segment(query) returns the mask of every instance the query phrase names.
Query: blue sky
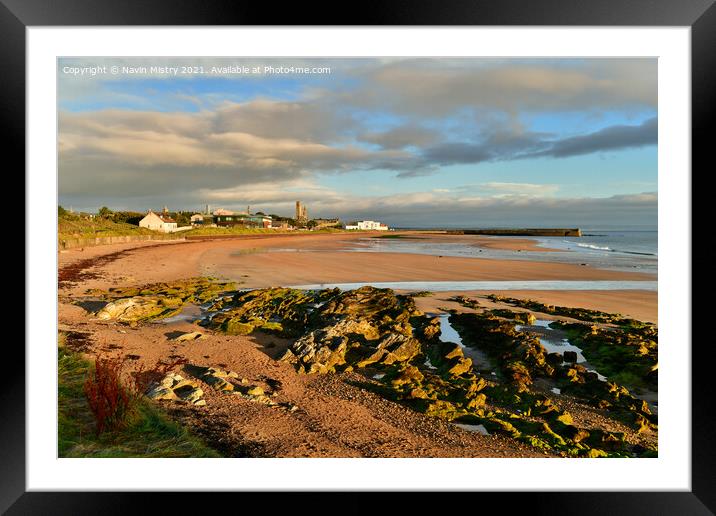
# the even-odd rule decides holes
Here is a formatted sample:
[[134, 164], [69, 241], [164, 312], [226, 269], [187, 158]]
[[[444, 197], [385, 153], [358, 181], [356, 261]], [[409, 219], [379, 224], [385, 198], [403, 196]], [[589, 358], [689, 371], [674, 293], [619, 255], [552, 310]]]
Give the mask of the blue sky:
[[[657, 65], [655, 59], [384, 59], [74, 58], [58, 60], [59, 160], [59, 203], [76, 210], [95, 211], [101, 206], [142, 211], [167, 205], [172, 209], [196, 210], [207, 204], [217, 208], [258, 210], [289, 215], [296, 199], [308, 204], [310, 216], [378, 219], [394, 225], [415, 227], [501, 225], [593, 224], [656, 225], [657, 175]], [[152, 72], [150, 66], [201, 66], [201, 73], [190, 75]], [[247, 66], [252, 72], [238, 74], [211, 68], [232, 65]], [[148, 68], [140, 74], [122, 74], [123, 65]]]

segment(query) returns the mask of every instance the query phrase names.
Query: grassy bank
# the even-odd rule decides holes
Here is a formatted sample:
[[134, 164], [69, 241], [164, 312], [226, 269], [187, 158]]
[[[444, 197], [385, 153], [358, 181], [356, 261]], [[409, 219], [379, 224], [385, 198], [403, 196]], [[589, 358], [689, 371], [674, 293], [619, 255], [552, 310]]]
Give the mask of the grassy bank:
[[121, 236], [144, 235], [152, 235], [157, 233], [154, 231], [131, 224], [122, 222], [114, 222], [110, 220], [96, 217], [90, 220], [78, 218], [71, 219], [60, 217], [58, 223], [58, 239], [63, 240], [83, 238], [91, 238]]
[[188, 237], [193, 236], [218, 236], [251, 235], [266, 235], [289, 234], [316, 234], [346, 232], [343, 230], [330, 228], [310, 231], [255, 228], [231, 227], [200, 227], [181, 234]]
[[252, 235], [299, 234], [309, 234], [342, 232], [345, 230], [329, 228], [309, 231], [235, 227], [200, 227], [185, 231], [170, 234], [166, 234], [140, 227], [133, 224], [122, 222], [115, 222], [97, 217], [90, 219], [60, 217], [58, 223], [58, 241], [91, 238], [148, 235], [159, 237], [174, 235], [177, 239], [192, 236], [229, 236]]
[[209, 448], [197, 438], [189, 434], [187, 430], [172, 421], [156, 406], [145, 400], [140, 401], [136, 415], [122, 431], [103, 432], [100, 436], [96, 436], [94, 419], [82, 388], [85, 380], [93, 365], [78, 354], [66, 349], [61, 335], [58, 352], [58, 457], [220, 457], [217, 452]]

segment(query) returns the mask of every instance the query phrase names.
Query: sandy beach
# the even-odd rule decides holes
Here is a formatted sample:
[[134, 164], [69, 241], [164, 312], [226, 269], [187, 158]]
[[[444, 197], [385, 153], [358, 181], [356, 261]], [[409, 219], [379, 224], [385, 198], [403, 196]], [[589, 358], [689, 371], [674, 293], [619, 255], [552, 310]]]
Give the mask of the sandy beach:
[[[276, 361], [291, 343], [285, 339], [260, 333], [231, 336], [208, 332], [205, 339], [195, 342], [176, 343], [166, 336], [173, 331], [191, 331], [197, 327], [189, 321], [145, 324], [132, 329], [113, 321], [99, 321], [75, 303], [89, 289], [103, 289], [169, 281], [197, 276], [210, 276], [238, 281], [242, 288], [348, 282], [518, 280], [574, 280], [655, 281], [655, 275], [636, 272], [622, 272], [562, 263], [390, 253], [350, 252], [357, 239], [374, 235], [337, 233], [167, 242], [148, 242], [84, 248], [59, 253], [59, 326], [88, 355], [131, 356], [130, 368], [150, 367], [167, 356], [227, 368], [259, 384], [278, 381], [282, 386], [275, 399], [294, 404], [301, 409], [291, 414], [242, 400], [228, 399], [206, 389], [207, 407], [168, 406], [168, 412], [229, 456], [418, 457], [523, 457], [552, 455], [505, 437], [468, 432], [436, 418], [429, 417], [382, 398], [360, 386], [368, 380], [358, 372], [347, 372], [340, 375], [298, 375], [290, 364]], [[615, 312], [646, 321], [657, 322], [657, 292], [644, 290], [596, 291], [522, 290], [496, 293], [553, 304]], [[525, 253], [546, 250], [531, 240], [419, 233], [414, 238], [466, 242], [473, 246]], [[458, 294], [485, 299], [486, 291], [439, 292], [415, 300], [425, 313], [461, 307], [448, 299]], [[577, 403], [569, 411], [578, 419], [591, 417], [589, 411]], [[630, 432], [621, 424], [610, 422], [616, 431]]]

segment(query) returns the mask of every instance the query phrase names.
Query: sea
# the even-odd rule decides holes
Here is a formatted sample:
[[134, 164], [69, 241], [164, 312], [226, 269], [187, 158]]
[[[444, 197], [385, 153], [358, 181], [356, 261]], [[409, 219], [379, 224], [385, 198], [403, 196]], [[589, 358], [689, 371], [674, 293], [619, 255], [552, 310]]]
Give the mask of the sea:
[[[366, 238], [358, 240], [351, 251], [360, 252], [398, 252], [444, 256], [473, 257], [570, 263], [584, 266], [624, 271], [658, 273], [658, 232], [654, 230], [632, 229], [613, 229], [588, 228], [582, 230], [582, 237], [526, 237], [537, 241], [537, 247], [556, 249], [564, 252], [517, 251], [482, 248], [467, 241], [459, 242], [449, 242], [423, 241], [418, 238]], [[515, 237], [490, 236], [485, 238], [496, 239], [510, 239]]]

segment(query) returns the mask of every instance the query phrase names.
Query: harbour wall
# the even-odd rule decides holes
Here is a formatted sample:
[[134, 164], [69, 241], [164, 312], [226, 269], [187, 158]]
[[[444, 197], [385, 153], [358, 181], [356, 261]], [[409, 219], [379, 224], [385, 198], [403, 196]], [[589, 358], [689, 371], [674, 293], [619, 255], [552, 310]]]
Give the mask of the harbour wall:
[[514, 228], [510, 229], [476, 229], [454, 230], [448, 230], [447, 234], [482, 235], [507, 236], [545, 236], [564, 237], [568, 236], [573, 237], [581, 237], [582, 235], [580, 228]]

